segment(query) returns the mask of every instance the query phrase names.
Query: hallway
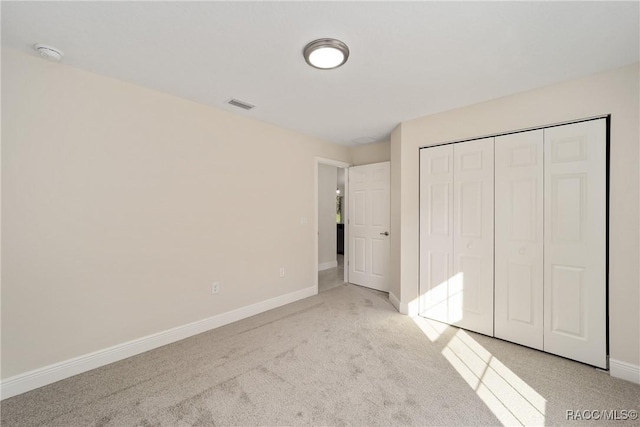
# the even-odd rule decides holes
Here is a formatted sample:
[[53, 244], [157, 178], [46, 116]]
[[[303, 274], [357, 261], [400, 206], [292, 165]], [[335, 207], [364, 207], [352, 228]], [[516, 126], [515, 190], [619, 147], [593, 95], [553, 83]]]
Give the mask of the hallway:
[[344, 255], [338, 253], [337, 258], [338, 266], [330, 269], [324, 270], [318, 272], [318, 291], [319, 293], [336, 287], [344, 284]]

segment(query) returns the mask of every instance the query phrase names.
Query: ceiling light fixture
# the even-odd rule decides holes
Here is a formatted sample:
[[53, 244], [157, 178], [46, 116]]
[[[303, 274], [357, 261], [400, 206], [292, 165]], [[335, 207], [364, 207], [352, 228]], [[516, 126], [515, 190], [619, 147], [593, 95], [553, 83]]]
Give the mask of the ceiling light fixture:
[[37, 43], [32, 46], [39, 54], [42, 57], [48, 60], [55, 61], [60, 61], [64, 54], [62, 51], [54, 47]]
[[306, 45], [303, 52], [306, 62], [313, 67], [325, 70], [338, 68], [346, 62], [349, 56], [349, 49], [347, 45], [340, 40], [328, 38], [321, 38], [313, 41]]

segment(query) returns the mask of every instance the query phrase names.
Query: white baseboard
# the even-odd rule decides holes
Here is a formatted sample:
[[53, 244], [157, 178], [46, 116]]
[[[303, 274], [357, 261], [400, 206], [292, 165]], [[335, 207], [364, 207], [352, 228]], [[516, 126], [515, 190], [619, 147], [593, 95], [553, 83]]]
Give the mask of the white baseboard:
[[416, 317], [419, 313], [419, 309], [417, 299], [409, 303], [402, 302], [391, 292], [389, 292], [389, 299], [392, 305], [402, 314], [407, 315], [411, 317]]
[[640, 366], [631, 364], [613, 359], [609, 359], [610, 376], [623, 379], [640, 385]]
[[296, 291], [211, 317], [134, 340], [37, 369], [8, 378], [0, 383], [0, 399], [5, 399], [61, 380], [129, 357], [184, 339], [197, 334], [229, 324], [234, 322], [317, 294], [317, 288], [313, 286]]
[[403, 314], [413, 317], [418, 316], [419, 312], [419, 308], [418, 301], [417, 299], [408, 303], [404, 302], [400, 302], [399, 309], [400, 313]]
[[338, 265], [337, 259], [333, 261], [326, 262], [324, 263], [320, 263], [318, 266], [318, 271], [321, 271], [337, 267]]
[[389, 292], [389, 300], [394, 307], [400, 312], [400, 302], [398, 298], [391, 292]]

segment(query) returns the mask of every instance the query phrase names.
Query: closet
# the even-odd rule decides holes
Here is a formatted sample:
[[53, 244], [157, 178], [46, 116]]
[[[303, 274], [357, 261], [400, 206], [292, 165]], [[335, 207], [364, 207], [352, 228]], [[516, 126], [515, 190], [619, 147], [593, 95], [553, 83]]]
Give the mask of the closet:
[[420, 311], [423, 316], [453, 325], [601, 367], [606, 369], [606, 218], [607, 118], [579, 122], [420, 149]]

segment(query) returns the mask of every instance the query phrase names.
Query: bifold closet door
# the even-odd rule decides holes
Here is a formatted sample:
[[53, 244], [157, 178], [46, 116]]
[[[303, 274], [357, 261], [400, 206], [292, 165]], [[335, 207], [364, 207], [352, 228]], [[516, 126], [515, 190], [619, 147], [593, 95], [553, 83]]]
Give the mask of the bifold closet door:
[[454, 325], [488, 335], [494, 336], [494, 279], [493, 275], [494, 251], [494, 137], [460, 143], [454, 145], [454, 231], [453, 248], [454, 258], [452, 279], [450, 279], [450, 305], [455, 320]]
[[422, 149], [420, 155], [420, 310], [423, 316], [488, 335], [493, 335], [493, 138], [479, 140]]
[[453, 144], [420, 149], [420, 278], [419, 282], [420, 302], [420, 314], [426, 317], [446, 323], [453, 323], [455, 319], [449, 301], [453, 291], [450, 285], [453, 269]]
[[545, 173], [544, 309], [544, 347], [545, 351], [603, 368], [607, 368], [606, 357], [606, 119], [583, 122], [544, 129]]
[[495, 137], [495, 336], [512, 342], [543, 350], [543, 199], [543, 129]]

